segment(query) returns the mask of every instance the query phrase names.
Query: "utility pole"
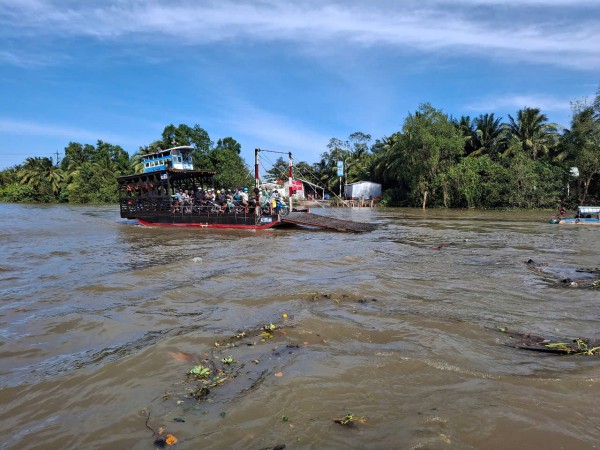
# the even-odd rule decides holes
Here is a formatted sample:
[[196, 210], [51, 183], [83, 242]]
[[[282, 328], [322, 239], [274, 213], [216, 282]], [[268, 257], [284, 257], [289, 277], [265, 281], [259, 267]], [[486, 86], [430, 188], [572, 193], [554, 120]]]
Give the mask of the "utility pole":
[[342, 180], [344, 173], [344, 161], [337, 161], [337, 174], [339, 178], [339, 182], [340, 198], [342, 198]]
[[54, 153], [56, 156], [56, 163], [57, 167], [60, 161], [59, 158], [59, 154], [58, 150]]

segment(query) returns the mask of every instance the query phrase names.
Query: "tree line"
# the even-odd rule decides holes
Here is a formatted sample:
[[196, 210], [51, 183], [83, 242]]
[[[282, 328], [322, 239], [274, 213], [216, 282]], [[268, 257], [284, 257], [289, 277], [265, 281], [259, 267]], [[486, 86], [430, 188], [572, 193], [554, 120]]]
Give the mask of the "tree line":
[[197, 125], [193, 127], [186, 125], [175, 126], [171, 124], [165, 127], [160, 139], [140, 148], [137, 152], [130, 156], [122, 147], [98, 140], [95, 145], [70, 142], [64, 150], [64, 156], [59, 164], [46, 157], [29, 157], [21, 164], [0, 172], [0, 200], [10, 202], [40, 202], [91, 203], [118, 203], [117, 176], [143, 172], [142, 156], [161, 150], [184, 145], [193, 147], [192, 157], [195, 167], [218, 172], [214, 179], [219, 186], [236, 186], [245, 185], [252, 179], [240, 154], [241, 145], [230, 136], [213, 143], [206, 131]]
[[[550, 122], [539, 108], [526, 107], [504, 120], [493, 113], [455, 118], [428, 104], [423, 104], [406, 118], [401, 129], [390, 135], [373, 141], [371, 135], [360, 132], [353, 133], [346, 139], [332, 138], [316, 163], [299, 162], [294, 165], [300, 177], [322, 187], [331, 194], [340, 194], [339, 161], [344, 163], [344, 183], [369, 180], [383, 185], [382, 204], [389, 206], [468, 208], [553, 208], [600, 201], [600, 87], [592, 103], [578, 101], [573, 103], [571, 123], [568, 129]], [[22, 164], [0, 172], [0, 200], [14, 202], [113, 203], [117, 201], [116, 177], [142, 171], [141, 156], [177, 145], [193, 146], [194, 167], [217, 171], [216, 183], [221, 187], [252, 185], [251, 175], [240, 155], [241, 145], [231, 137], [220, 139], [215, 144], [201, 126], [167, 125], [160, 138], [130, 156], [119, 146], [99, 141], [94, 145], [71, 142], [65, 149], [65, 156], [58, 165], [49, 158], [30, 157]], [[281, 177], [287, 164], [281, 157], [269, 172], [273, 177]]]
[[400, 130], [371, 144], [371, 136], [360, 132], [351, 134], [347, 140], [331, 139], [327, 150], [313, 166], [312, 173], [332, 192], [338, 191], [337, 161], [344, 161], [346, 183], [367, 180], [382, 183], [383, 189], [382, 204], [392, 206], [471, 208], [550, 208], [600, 202], [600, 87], [591, 105], [582, 100], [572, 104], [572, 117], [569, 129], [550, 122], [539, 108], [523, 108], [505, 121], [491, 113], [472, 118], [468, 116], [454, 118], [428, 104], [423, 104], [406, 118]]

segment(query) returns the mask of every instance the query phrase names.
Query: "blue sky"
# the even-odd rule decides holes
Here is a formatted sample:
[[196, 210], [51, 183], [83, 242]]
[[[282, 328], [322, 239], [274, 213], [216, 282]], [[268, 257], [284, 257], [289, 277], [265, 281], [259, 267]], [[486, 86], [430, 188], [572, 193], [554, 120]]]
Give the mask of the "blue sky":
[[251, 164], [254, 148], [292, 151], [296, 160], [315, 162], [332, 137], [344, 139], [357, 130], [372, 135], [374, 140], [399, 131], [406, 116], [426, 101], [455, 117], [493, 113], [506, 119], [525, 106], [541, 108], [551, 121], [569, 127], [572, 100], [592, 99], [600, 83], [600, 0], [344, 0], [249, 1], [245, 0], [192, 1], [184, 0], [0, 0], [0, 169], [20, 163], [28, 156], [51, 156], [72, 141], [95, 144], [98, 139], [121, 146], [131, 154], [158, 138], [167, 124], [201, 125], [214, 141], [230, 135], [242, 144], [242, 156]]

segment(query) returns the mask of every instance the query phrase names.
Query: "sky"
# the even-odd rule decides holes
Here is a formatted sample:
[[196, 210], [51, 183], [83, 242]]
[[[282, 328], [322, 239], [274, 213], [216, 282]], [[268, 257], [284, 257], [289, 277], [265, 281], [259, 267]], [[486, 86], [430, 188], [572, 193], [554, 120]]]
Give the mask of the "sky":
[[159, 139], [166, 124], [200, 125], [214, 141], [229, 136], [241, 143], [244, 160], [253, 164], [254, 148], [292, 152], [295, 161], [316, 162], [331, 138], [345, 139], [358, 130], [378, 140], [400, 130], [406, 117], [426, 102], [454, 117], [491, 113], [506, 120], [523, 107], [538, 107], [551, 121], [569, 128], [572, 101], [592, 101], [600, 85], [600, 0], [218, 0], [0, 0], [0, 170], [19, 164], [31, 156], [61, 157], [69, 142], [94, 144], [99, 140], [123, 147], [130, 154]]

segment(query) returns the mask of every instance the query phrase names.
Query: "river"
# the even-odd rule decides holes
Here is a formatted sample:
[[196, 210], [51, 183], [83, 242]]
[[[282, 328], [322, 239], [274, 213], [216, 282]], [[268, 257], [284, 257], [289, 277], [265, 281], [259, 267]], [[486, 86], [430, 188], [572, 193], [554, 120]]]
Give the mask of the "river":
[[[526, 264], [529, 259], [561, 270], [558, 276], [577, 277], [575, 269], [600, 267], [600, 227], [549, 225], [550, 213], [398, 209], [321, 209], [316, 213], [380, 224], [374, 232], [354, 234], [298, 229], [235, 232], [142, 227], [119, 218], [117, 207], [0, 205], [0, 449], [153, 449], [170, 434], [179, 440], [173, 448], [243, 449], [284, 448], [397, 449], [592, 449], [600, 447], [600, 357], [557, 356], [514, 348], [509, 336], [497, 329], [564, 338], [586, 337], [600, 339], [600, 290], [567, 287]], [[187, 374], [196, 364], [209, 368], [215, 384], [200, 396], [203, 381]], [[358, 419], [351, 427], [333, 422], [349, 414]], [[278, 329], [258, 334], [272, 324]]]

